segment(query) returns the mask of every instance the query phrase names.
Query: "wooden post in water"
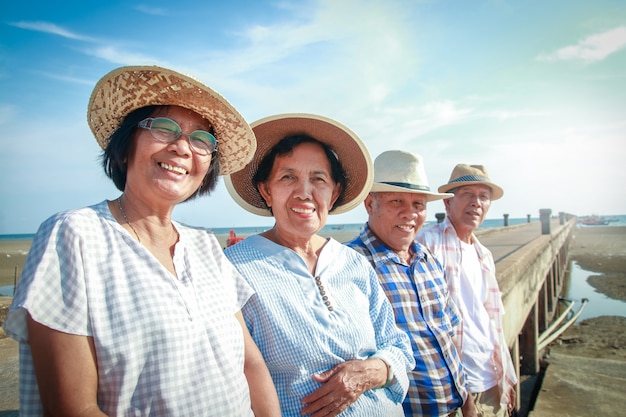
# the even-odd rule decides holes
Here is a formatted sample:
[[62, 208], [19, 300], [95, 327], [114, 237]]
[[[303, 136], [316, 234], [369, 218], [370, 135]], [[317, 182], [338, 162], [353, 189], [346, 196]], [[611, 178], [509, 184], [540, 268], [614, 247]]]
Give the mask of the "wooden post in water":
[[19, 269], [19, 265], [17, 265], [15, 266], [14, 275], [14, 280], [13, 297], [15, 294], [17, 282], [17, 280]]
[[527, 223], [531, 223], [531, 215], [529, 214], [527, 214]]
[[503, 214], [504, 220], [504, 227], [510, 226], [509, 225], [509, 214]]
[[435, 216], [437, 220], [437, 223], [442, 223], [446, 216], [446, 214], [444, 213], [436, 213]]

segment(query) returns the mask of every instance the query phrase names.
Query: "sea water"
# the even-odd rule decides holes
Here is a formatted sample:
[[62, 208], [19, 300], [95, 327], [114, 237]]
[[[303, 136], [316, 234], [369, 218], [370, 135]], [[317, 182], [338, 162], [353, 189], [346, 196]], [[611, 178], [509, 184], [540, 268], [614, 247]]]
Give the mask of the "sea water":
[[[272, 228], [272, 226], [266, 226], [264, 227], [245, 227], [223, 228], [212, 228], [213, 232], [217, 235], [228, 235], [231, 230], [235, 232], [237, 236], [248, 236], [253, 234], [257, 234]], [[327, 234], [335, 232], [347, 232], [357, 234], [362, 230], [364, 223], [347, 223], [345, 224], [328, 224], [323, 227], [320, 232], [323, 234]], [[485, 219], [478, 230], [504, 227], [504, 219]], [[515, 218], [509, 220], [507, 225], [511, 226], [528, 223], [528, 218]], [[426, 221], [423, 227], [427, 227], [435, 223], [435, 221]], [[530, 220], [533, 221], [539, 221], [538, 217]]]

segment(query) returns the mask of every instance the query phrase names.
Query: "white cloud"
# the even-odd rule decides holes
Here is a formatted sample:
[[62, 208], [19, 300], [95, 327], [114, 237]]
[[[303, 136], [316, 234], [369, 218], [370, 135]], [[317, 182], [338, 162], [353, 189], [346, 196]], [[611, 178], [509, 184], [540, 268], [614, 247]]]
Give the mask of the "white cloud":
[[135, 7], [135, 10], [149, 15], [160, 16], [167, 16], [168, 12], [166, 9], [144, 4], [140, 4]]
[[[378, 100], [385, 96], [389, 81], [398, 84], [414, 73], [416, 58], [411, 33], [413, 29], [407, 11], [392, 7], [392, 3], [376, 1], [368, 2], [366, 7], [362, 3], [349, 2], [321, 1], [316, 8], [296, 8], [282, 20], [269, 24], [255, 25], [235, 34], [249, 46], [242, 49], [226, 50], [221, 54], [214, 54], [212, 58], [224, 72], [238, 74], [275, 68], [280, 73], [287, 73], [295, 80], [300, 74], [307, 77], [306, 84], [310, 86], [312, 72], [320, 80], [328, 79], [330, 75], [340, 79], [345, 75], [351, 77], [350, 84], [371, 85], [375, 86], [368, 96]], [[371, 28], [385, 28], [384, 34]], [[284, 82], [281, 78], [280, 83], [284, 87]]]
[[509, 110], [487, 110], [481, 114], [487, 118], [493, 118], [502, 121], [513, 119], [529, 117], [536, 117], [549, 116], [550, 113], [546, 111], [522, 110], [513, 111]]
[[442, 101], [429, 103], [423, 106], [422, 109], [423, 114], [428, 118], [435, 121], [438, 124], [448, 124], [456, 122], [467, 117], [472, 113], [472, 109], [466, 108], [459, 108], [456, 103], [450, 100]]
[[67, 82], [74, 84], [87, 85], [93, 87], [94, 82], [90, 79], [81, 78], [64, 75], [57, 74], [46, 72], [36, 71], [39, 73], [51, 79]]
[[141, 63], [159, 65], [166, 67], [170, 66], [156, 58], [138, 53], [128, 52], [117, 48], [113, 46], [104, 46], [102, 47], [86, 50], [85, 53], [89, 55], [95, 56], [106, 61], [121, 65], [137, 65], [137, 63]]
[[588, 37], [582, 40], [577, 44], [564, 47], [552, 53], [539, 55], [536, 59], [542, 61], [582, 60], [587, 62], [600, 61], [617, 52], [626, 46], [626, 26], [622, 26], [597, 34]]
[[0, 104], [0, 126], [3, 125], [12, 120], [16, 113], [16, 109], [13, 105], [5, 104]]
[[94, 39], [83, 35], [77, 34], [61, 27], [53, 23], [38, 21], [28, 22], [30, 21], [23, 21], [19, 22], [11, 23], [11, 25], [22, 29], [36, 31], [55, 35], [70, 39], [92, 42]]

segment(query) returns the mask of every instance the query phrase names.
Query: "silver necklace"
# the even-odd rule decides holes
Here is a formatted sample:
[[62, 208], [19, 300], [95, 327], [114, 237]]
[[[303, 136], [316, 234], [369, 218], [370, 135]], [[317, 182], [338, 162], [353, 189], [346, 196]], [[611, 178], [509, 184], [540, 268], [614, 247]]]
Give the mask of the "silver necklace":
[[122, 206], [121, 201], [121, 196], [117, 198], [118, 206], [125, 222], [128, 224], [136, 236], [139, 243], [141, 243], [141, 240], [138, 234], [131, 223], [129, 221]]

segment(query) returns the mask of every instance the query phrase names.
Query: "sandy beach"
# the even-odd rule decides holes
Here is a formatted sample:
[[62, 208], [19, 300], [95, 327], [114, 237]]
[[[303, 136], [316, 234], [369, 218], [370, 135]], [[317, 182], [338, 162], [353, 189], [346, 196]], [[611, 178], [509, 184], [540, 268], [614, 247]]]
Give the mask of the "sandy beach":
[[4, 286], [13, 285], [21, 272], [31, 244], [31, 239], [20, 239], [18, 240], [0, 240], [0, 286]]
[[[623, 394], [626, 390], [626, 316], [603, 316], [586, 320], [571, 327], [554, 343], [548, 348], [546, 376], [534, 411], [529, 414], [533, 417], [608, 415], [621, 415], [614, 410], [626, 410], [626, 398]], [[576, 262], [584, 269], [596, 273], [588, 281], [596, 290], [605, 294], [609, 297], [626, 301], [626, 227], [612, 227], [577, 228], [570, 246], [570, 259]], [[17, 344], [0, 330], [0, 397], [0, 417], [17, 416]], [[0, 241], [0, 286], [13, 285], [17, 266], [19, 275], [30, 246], [30, 240]], [[351, 239], [356, 233], [334, 231], [328, 235], [341, 242]], [[0, 324], [4, 319], [11, 297], [0, 297]], [[218, 240], [222, 247], [226, 246], [227, 235], [219, 235]]]

